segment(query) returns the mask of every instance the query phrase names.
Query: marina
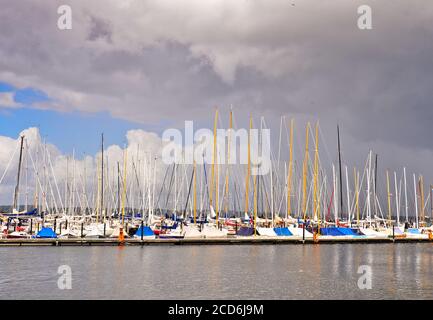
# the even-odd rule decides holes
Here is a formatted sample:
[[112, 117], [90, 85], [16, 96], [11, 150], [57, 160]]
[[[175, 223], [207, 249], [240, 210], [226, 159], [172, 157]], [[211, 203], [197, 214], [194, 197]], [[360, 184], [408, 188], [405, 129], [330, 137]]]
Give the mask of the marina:
[[[365, 2], [338, 0], [209, 1], [107, 0], [73, 1], [3, 0], [0, 12], [0, 302], [13, 316], [43, 312], [59, 316], [53, 308], [79, 316], [95, 312], [97, 317], [113, 317], [113, 310], [161, 318], [264, 318], [322, 316], [332, 310], [334, 314], [372, 316], [372, 310], [382, 310], [386, 318], [402, 311], [405, 304], [380, 307], [380, 300], [433, 300], [433, 95], [432, 34], [433, 8], [427, 0]], [[413, 318], [430, 307], [406, 306]], [[106, 307], [90, 300], [109, 300]], [[346, 300], [338, 304], [324, 300]]]
[[[305, 130], [304, 148], [301, 165], [294, 158], [294, 120], [281, 117], [279, 142], [276, 147], [278, 156], [272, 151], [267, 133], [265, 120], [261, 117], [259, 130], [255, 132], [253, 118], [249, 117], [249, 128], [246, 132], [245, 148], [237, 151], [246, 154], [246, 163], [231, 161], [237, 144], [231, 135], [242, 135], [234, 130], [234, 114], [230, 110], [228, 130], [223, 137], [219, 136], [219, 112], [216, 108], [213, 131], [209, 136], [208, 150], [212, 156], [198, 163], [197, 154], [188, 154], [188, 149], [167, 141], [165, 145], [175, 157], [169, 158], [164, 147], [159, 154], [148, 154], [139, 144], [125, 147], [115, 162], [101, 134], [100, 153], [89, 164], [76, 158], [74, 149], [71, 157], [51, 159], [51, 154], [44, 144], [29, 146], [24, 134], [17, 140], [17, 148], [11, 157], [0, 182], [7, 176], [10, 165], [17, 162], [13, 203], [6, 212], [0, 212], [0, 245], [98, 245], [207, 244], [348, 243], [369, 242], [384, 243], [391, 242], [432, 241], [433, 187], [425, 197], [423, 176], [413, 174], [413, 185], [411, 194], [405, 166], [401, 173], [385, 171], [385, 188], [380, 188], [378, 180], [378, 155], [369, 150], [363, 171], [354, 168], [352, 178], [348, 173], [348, 166], [342, 163], [340, 126], [337, 126], [337, 166], [331, 161], [327, 166], [319, 154], [320, 130], [318, 121], [313, 127], [308, 121]], [[281, 156], [284, 130], [287, 138], [288, 160], [284, 161]], [[429, 202], [432, 209], [431, 214], [426, 213]], [[58, 170], [59, 161], [65, 170]], [[33, 194], [33, 206], [28, 202]], [[309, 151], [313, 144], [314, 152]]]

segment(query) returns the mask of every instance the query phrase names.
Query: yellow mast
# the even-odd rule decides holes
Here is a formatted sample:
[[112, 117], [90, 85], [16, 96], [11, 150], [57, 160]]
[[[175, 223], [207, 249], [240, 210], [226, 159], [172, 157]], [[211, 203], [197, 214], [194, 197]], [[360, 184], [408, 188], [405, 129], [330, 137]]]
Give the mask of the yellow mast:
[[386, 173], [387, 185], [387, 190], [388, 208], [388, 218], [390, 221], [392, 217], [391, 206], [391, 197], [390, 190], [389, 173], [387, 169]]
[[257, 209], [258, 209], [257, 206], [258, 206], [257, 201], [257, 180], [258, 176], [254, 176], [253, 185], [253, 196], [254, 202], [253, 206], [254, 222], [254, 235], [256, 235], [256, 227]]
[[123, 184], [122, 203], [122, 221], [121, 225], [123, 229], [124, 224], [125, 208], [126, 189], [127, 187], [126, 182], [127, 184], [127, 149], [125, 146], [124, 153], [124, 165]]
[[197, 201], [197, 196], [196, 179], [196, 162], [194, 159], [193, 166], [194, 166], [193, 169], [194, 189], [193, 204], [194, 223], [195, 226], [196, 224], [196, 219], [197, 213], [196, 209]]
[[309, 133], [310, 124], [308, 121], [306, 128], [306, 135], [305, 150], [305, 154], [303, 166], [303, 186], [302, 203], [303, 217], [305, 221], [306, 215], [307, 193], [307, 185], [308, 161], [308, 157], [309, 153], [308, 153]]
[[317, 192], [318, 188], [318, 170], [319, 166], [318, 161], [318, 122], [316, 123], [315, 134], [315, 150], [314, 171], [314, 193], [313, 197], [314, 203], [314, 219], [318, 219], [319, 206], [320, 204], [318, 200], [318, 196]]
[[246, 180], [245, 197], [245, 213], [248, 213], [249, 205], [248, 197], [249, 189], [250, 169], [250, 139], [252, 124], [252, 116], [250, 116], [250, 125], [248, 135], [248, 150], [247, 157], [248, 159]]
[[293, 133], [294, 121], [295, 120], [291, 119], [290, 134], [290, 147], [289, 160], [289, 164], [287, 182], [287, 216], [289, 217], [291, 214], [291, 197], [292, 177], [293, 157]]
[[230, 151], [231, 134], [232, 128], [232, 111], [230, 111], [229, 126], [228, 138], [227, 153], [226, 169], [225, 186], [225, 210], [226, 214], [228, 213], [229, 201], [228, 193], [229, 183], [229, 171]]
[[[216, 175], [215, 184], [215, 210], [216, 216], [217, 226], [219, 226], [219, 177], [218, 164], [216, 164], [216, 168], [215, 171]], [[217, 158], [218, 160], [218, 157]]]
[[359, 184], [359, 173], [356, 172], [356, 168], [354, 168], [354, 172], [355, 188], [355, 200], [357, 216], [357, 224], [359, 225], [360, 214], [359, 199], [359, 190], [358, 192]]
[[423, 177], [421, 174], [420, 179], [420, 191], [421, 211], [420, 210], [421, 214], [420, 221], [422, 223], [424, 223], [425, 216], [424, 205], [424, 194], [423, 181]]
[[212, 206], [213, 202], [213, 197], [215, 170], [215, 162], [217, 151], [217, 135], [216, 133], [217, 129], [218, 109], [216, 109], [215, 113], [214, 126], [214, 130], [213, 135], [214, 133], [213, 150], [213, 156], [211, 172], [211, 178], [210, 185], [209, 200], [210, 206]]

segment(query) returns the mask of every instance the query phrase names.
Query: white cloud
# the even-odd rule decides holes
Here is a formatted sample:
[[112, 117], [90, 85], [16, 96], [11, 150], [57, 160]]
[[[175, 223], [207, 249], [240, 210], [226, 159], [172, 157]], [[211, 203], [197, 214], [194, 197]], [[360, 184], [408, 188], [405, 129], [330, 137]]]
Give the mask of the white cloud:
[[[29, 128], [22, 131], [19, 136], [25, 136], [22, 171], [20, 185], [20, 203], [24, 204], [26, 200], [30, 205], [34, 203], [35, 191], [37, 187], [40, 191], [42, 186], [48, 193], [50, 199], [54, 199], [54, 203], [60, 208], [67, 205], [65, 199], [72, 199], [65, 196], [66, 180], [70, 188], [74, 188], [75, 202], [77, 206], [86, 201], [91, 205], [95, 205], [98, 186], [101, 154], [99, 151], [96, 155], [73, 159], [73, 154], [62, 154], [55, 145], [42, 141], [38, 128]], [[154, 158], [160, 155], [163, 144], [161, 140], [156, 134], [139, 130], [132, 130], [127, 132], [127, 141], [128, 163], [127, 169], [128, 185], [135, 184], [135, 192], [138, 193], [136, 178], [137, 175], [142, 188], [144, 170], [150, 170], [149, 162], [154, 165]], [[16, 175], [18, 168], [18, 161], [20, 138], [13, 138], [0, 136], [0, 175], [6, 172], [4, 179], [0, 185], [3, 191], [0, 196], [0, 203], [6, 205], [11, 203], [16, 182]], [[124, 151], [123, 146], [111, 145], [106, 147], [104, 156], [105, 162], [104, 174], [106, 187], [110, 187], [106, 194], [107, 201], [111, 201], [115, 193], [112, 186], [117, 183], [117, 162], [121, 170], [123, 180]], [[160, 158], [156, 163], [158, 177], [162, 175], [164, 170]], [[85, 189], [87, 193], [87, 199], [82, 195]], [[11, 166], [6, 171], [9, 161]], [[158, 185], [162, 182], [158, 181]]]
[[0, 107], [15, 108], [20, 107], [20, 104], [14, 101], [14, 92], [0, 92]]

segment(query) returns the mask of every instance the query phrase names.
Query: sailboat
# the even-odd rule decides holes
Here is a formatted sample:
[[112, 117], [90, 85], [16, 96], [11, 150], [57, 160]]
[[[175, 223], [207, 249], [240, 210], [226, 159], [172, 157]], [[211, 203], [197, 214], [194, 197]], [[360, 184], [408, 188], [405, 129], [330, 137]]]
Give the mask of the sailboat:
[[23, 134], [20, 138], [20, 150], [18, 166], [17, 176], [12, 207], [12, 212], [6, 213], [0, 213], [0, 216], [8, 217], [12, 217], [29, 218], [34, 216], [37, 215], [37, 208], [35, 208], [29, 211], [27, 210], [19, 211], [18, 208], [19, 189], [20, 185], [20, 181], [22, 166], [24, 146], [24, 140], [25, 136]]

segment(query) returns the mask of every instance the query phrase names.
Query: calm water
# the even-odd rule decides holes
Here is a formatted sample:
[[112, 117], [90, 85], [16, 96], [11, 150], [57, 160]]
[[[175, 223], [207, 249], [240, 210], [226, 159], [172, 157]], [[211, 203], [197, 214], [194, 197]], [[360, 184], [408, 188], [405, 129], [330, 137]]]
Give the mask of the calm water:
[[[315, 299], [406, 299], [433, 299], [433, 246], [428, 243], [414, 244], [365, 244], [303, 245], [182, 246], [112, 247], [0, 247], [0, 299], [22, 298], [27, 299], [234, 299], [294, 299], [298, 298]], [[72, 272], [72, 290], [59, 290], [57, 284], [59, 276], [57, 272], [60, 265], [70, 265]], [[372, 290], [359, 290], [357, 283], [360, 276], [357, 272], [360, 265], [370, 265], [372, 272]]]

